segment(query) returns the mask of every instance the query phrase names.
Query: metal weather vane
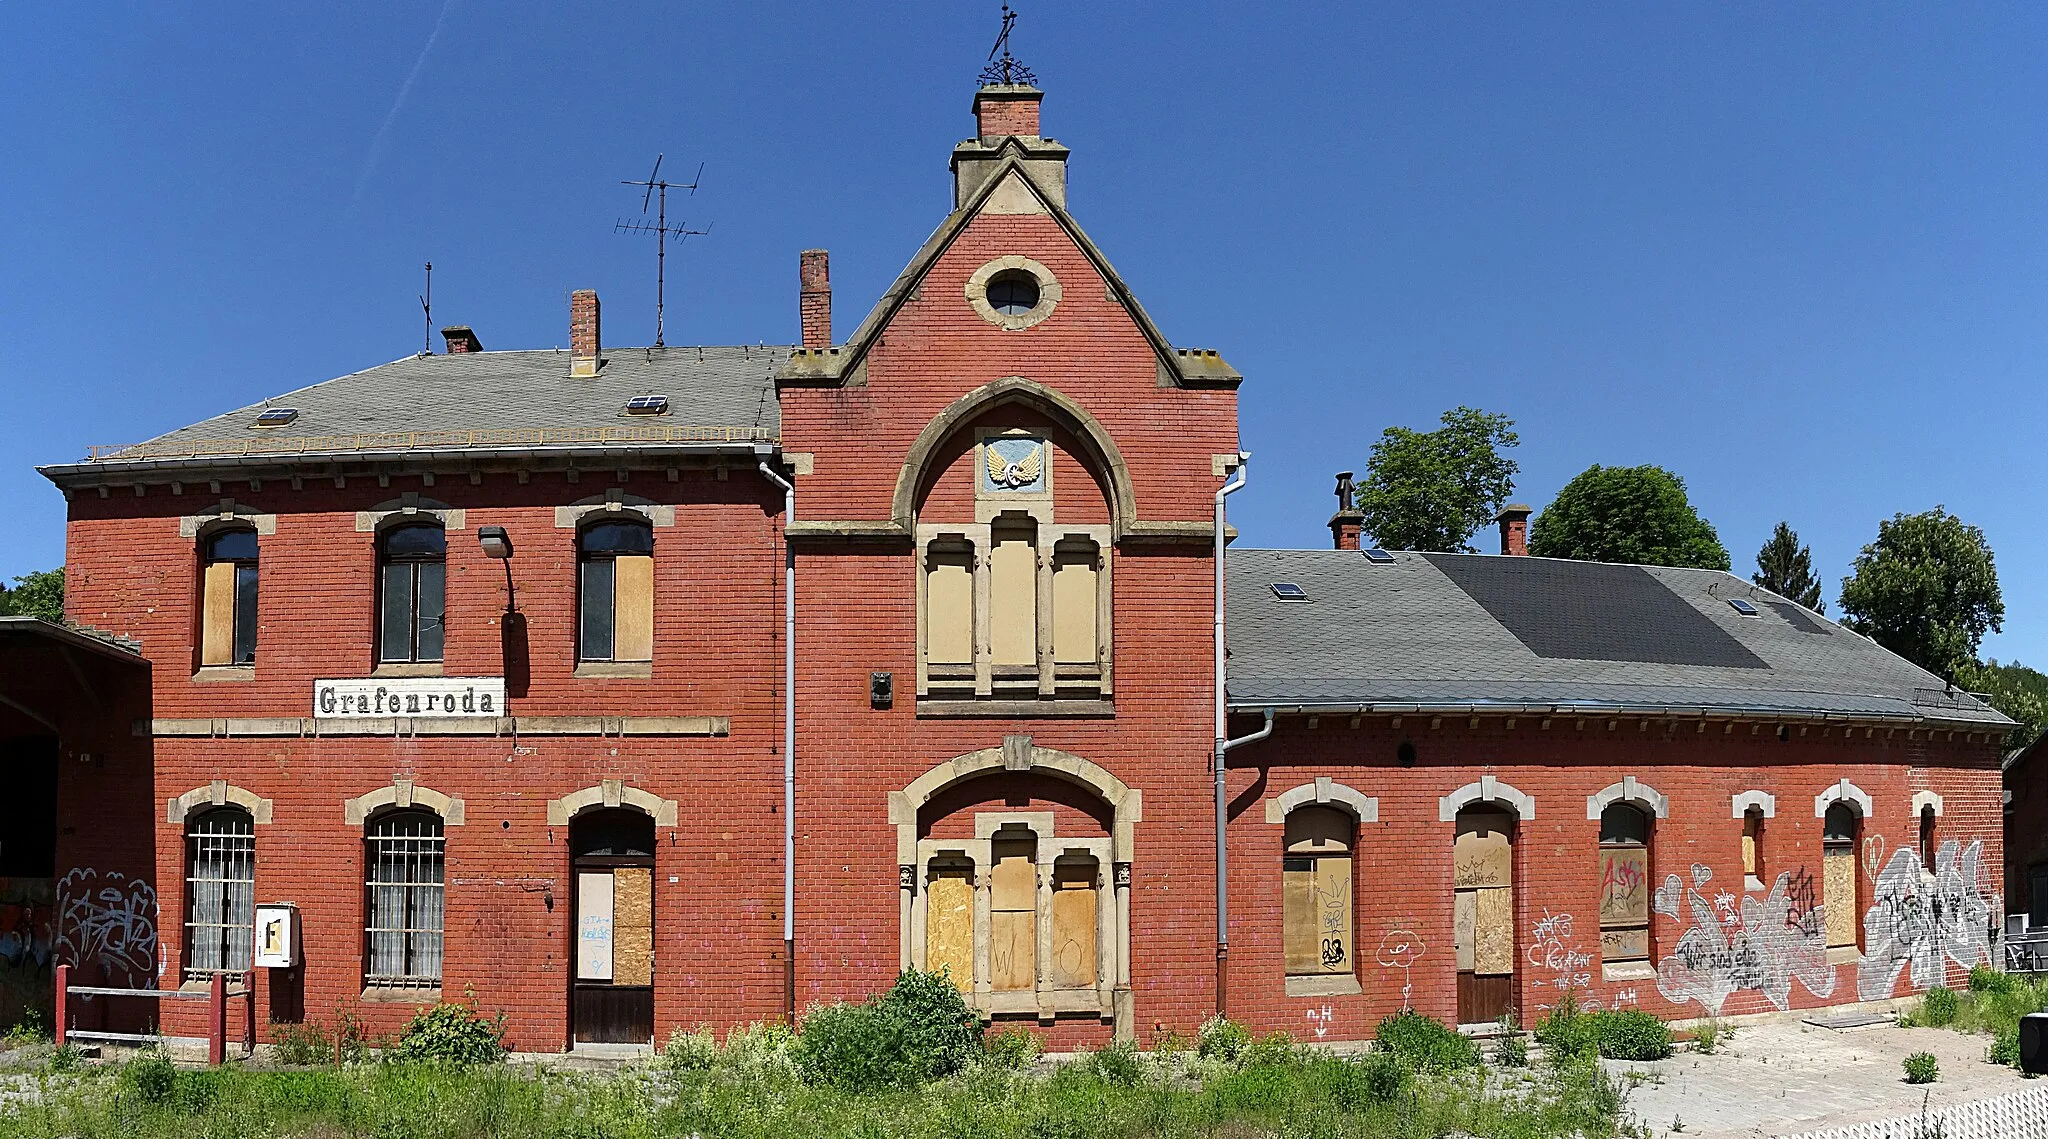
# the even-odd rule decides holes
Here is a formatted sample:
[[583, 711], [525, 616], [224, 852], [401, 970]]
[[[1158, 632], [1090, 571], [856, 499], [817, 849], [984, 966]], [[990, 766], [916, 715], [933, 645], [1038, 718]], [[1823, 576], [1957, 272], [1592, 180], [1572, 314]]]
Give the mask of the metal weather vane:
[[1000, 32], [988, 56], [988, 63], [977, 77], [983, 85], [1034, 85], [1037, 79], [1032, 71], [1012, 56], [1009, 49], [1009, 38], [1018, 14], [1005, 3], [1002, 7], [1002, 20]]

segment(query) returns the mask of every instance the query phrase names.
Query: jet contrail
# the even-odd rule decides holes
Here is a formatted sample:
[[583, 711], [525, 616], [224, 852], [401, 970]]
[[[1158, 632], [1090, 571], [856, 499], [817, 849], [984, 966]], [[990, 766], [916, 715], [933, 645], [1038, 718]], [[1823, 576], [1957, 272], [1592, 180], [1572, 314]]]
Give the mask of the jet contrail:
[[410, 72], [398, 91], [387, 117], [373, 139], [357, 181], [351, 203], [351, 209], [359, 203], [368, 178], [374, 170], [387, 137], [445, 24], [447, 18], [455, 4], [455, 0], [445, 0], [433, 29]]

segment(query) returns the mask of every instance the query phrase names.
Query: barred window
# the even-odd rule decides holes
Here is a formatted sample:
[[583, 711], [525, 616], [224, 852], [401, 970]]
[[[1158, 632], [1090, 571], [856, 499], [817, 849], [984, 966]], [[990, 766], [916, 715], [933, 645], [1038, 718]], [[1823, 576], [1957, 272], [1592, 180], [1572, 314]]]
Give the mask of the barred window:
[[440, 985], [442, 972], [445, 842], [441, 817], [426, 811], [402, 810], [383, 814], [370, 822], [366, 835], [366, 985], [431, 988]]
[[253, 874], [255, 843], [252, 815], [240, 807], [223, 806], [204, 812], [190, 822], [187, 834], [187, 862], [186, 979], [203, 979], [218, 973], [244, 972], [250, 968], [253, 936]]

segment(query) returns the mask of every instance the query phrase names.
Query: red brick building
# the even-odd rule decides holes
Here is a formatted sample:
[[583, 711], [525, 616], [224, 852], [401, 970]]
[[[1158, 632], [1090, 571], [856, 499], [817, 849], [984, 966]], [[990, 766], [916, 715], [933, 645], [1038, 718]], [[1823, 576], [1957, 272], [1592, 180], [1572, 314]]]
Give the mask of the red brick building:
[[[95, 764], [58, 767], [59, 921], [121, 922], [148, 954], [82, 946], [68, 957], [91, 980], [168, 988], [251, 971], [264, 1017], [329, 1019], [340, 1007], [389, 1032], [423, 1003], [474, 992], [524, 1050], [660, 1038], [676, 1027], [762, 1020], [883, 987], [901, 967], [946, 968], [987, 1016], [1042, 1026], [1058, 1046], [1195, 1026], [1219, 1006], [1260, 1027], [1352, 1039], [1406, 1003], [1466, 1022], [1547, 1004], [1558, 983], [1679, 1016], [1891, 996], [1978, 959], [1997, 914], [1999, 716], [1869, 644], [1723, 575], [1498, 558], [1364, 554], [1340, 514], [1338, 550], [1231, 553], [1229, 728], [1244, 741], [1219, 748], [1217, 560], [1222, 495], [1241, 482], [1235, 371], [1214, 351], [1172, 346], [1066, 208], [1066, 148], [1040, 134], [1036, 88], [992, 85], [976, 93], [977, 136], [953, 148], [954, 209], [848, 339], [835, 342], [825, 254], [800, 259], [801, 346], [608, 349], [595, 295], [575, 294], [569, 351], [486, 351], [469, 328], [447, 329], [448, 353], [401, 359], [46, 472], [68, 495], [68, 620], [131, 639], [147, 662], [88, 724]], [[163, 1002], [168, 1032], [195, 1034], [197, 1011]], [[284, 906], [297, 941], [260, 945]]]

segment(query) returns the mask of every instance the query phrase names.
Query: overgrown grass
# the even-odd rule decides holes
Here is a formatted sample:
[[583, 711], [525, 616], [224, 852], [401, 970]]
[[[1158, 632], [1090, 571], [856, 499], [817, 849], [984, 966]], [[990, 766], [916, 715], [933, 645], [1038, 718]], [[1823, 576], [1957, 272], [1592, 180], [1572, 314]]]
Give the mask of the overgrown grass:
[[1901, 1019], [1904, 1024], [1927, 1027], [1945, 1027], [1959, 1032], [1983, 1034], [1993, 1038], [1986, 1055], [1989, 1062], [2018, 1067], [2018, 1023], [2021, 1016], [2048, 1008], [2048, 977], [2037, 978], [2008, 974], [1981, 965], [1970, 970], [1968, 990], [1959, 992], [1942, 987], [1931, 988], [1916, 1008]]

